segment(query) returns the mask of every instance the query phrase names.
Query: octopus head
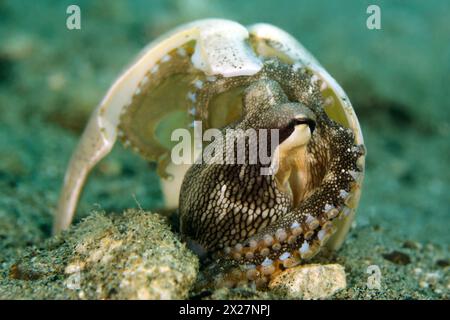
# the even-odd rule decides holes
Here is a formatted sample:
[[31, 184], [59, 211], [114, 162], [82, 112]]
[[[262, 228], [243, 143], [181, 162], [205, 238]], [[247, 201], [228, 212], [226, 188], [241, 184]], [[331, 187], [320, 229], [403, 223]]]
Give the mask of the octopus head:
[[280, 146], [285, 152], [307, 145], [311, 138], [316, 126], [316, 116], [312, 110], [300, 102], [290, 102], [279, 83], [269, 79], [263, 79], [255, 82], [246, 89], [243, 100], [244, 112], [242, 121], [244, 128], [263, 129], [274, 129], [279, 131], [279, 138]]

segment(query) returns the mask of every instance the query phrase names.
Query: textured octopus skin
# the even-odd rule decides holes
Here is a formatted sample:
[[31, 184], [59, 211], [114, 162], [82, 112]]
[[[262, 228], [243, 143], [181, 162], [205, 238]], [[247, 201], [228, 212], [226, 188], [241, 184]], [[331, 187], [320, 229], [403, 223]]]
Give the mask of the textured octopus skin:
[[[262, 71], [250, 80], [243, 99], [244, 110], [242, 119], [222, 129], [223, 134], [228, 129], [280, 129], [280, 145], [292, 131], [292, 121], [297, 113], [308, 114], [309, 120], [313, 120], [315, 127], [301, 157], [302, 167], [294, 166], [291, 170], [300, 170], [304, 176], [304, 184], [292, 192], [286, 192], [277, 181], [275, 175], [260, 175], [262, 164], [248, 164], [248, 153], [244, 164], [194, 164], [187, 173], [182, 184], [180, 200], [181, 233], [193, 247], [215, 260], [207, 272], [216, 285], [234, 285], [244, 282], [255, 282], [258, 287], [263, 287], [280, 271], [309, 259], [317, 254], [335, 230], [334, 220], [341, 218], [352, 205], [352, 190], [358, 187], [358, 177], [362, 169], [358, 165], [358, 160], [364, 153], [364, 148], [355, 144], [353, 133], [328, 117], [324, 111], [320, 90], [320, 83], [316, 83], [308, 72], [282, 63], [276, 59], [266, 62]], [[229, 145], [225, 152], [236, 152]]]

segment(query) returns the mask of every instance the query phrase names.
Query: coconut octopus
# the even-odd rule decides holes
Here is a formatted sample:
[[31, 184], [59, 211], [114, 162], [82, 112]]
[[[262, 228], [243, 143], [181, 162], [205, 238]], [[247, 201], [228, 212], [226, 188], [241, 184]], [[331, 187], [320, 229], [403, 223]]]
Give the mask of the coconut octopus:
[[[250, 282], [262, 288], [281, 271], [310, 259], [324, 247], [339, 249], [353, 219], [360, 195], [364, 171], [365, 148], [358, 120], [348, 99], [341, 87], [297, 41], [285, 32], [271, 25], [257, 24], [246, 28], [232, 21], [217, 19], [207, 19], [185, 24], [151, 43], [116, 81], [92, 115], [68, 167], [55, 218], [54, 231], [58, 232], [70, 226], [80, 193], [89, 172], [111, 149], [118, 138], [148, 160], [157, 162], [167, 207], [179, 209], [181, 235], [192, 249], [210, 263], [205, 272], [209, 283], [232, 286]], [[213, 157], [237, 156], [237, 141], [242, 141], [248, 151], [241, 162], [232, 164], [200, 162], [175, 164], [170, 157], [174, 144], [170, 135], [177, 127], [195, 131], [194, 121], [200, 121], [205, 128], [217, 128], [221, 133], [234, 132], [233, 141], [215, 139], [206, 146], [218, 150]], [[263, 132], [277, 130], [277, 142], [254, 146], [246, 132], [256, 130], [258, 139]], [[252, 155], [260, 153], [263, 148], [271, 161], [264, 163], [251, 161]], [[271, 174], [261, 174], [261, 169], [268, 169]]]

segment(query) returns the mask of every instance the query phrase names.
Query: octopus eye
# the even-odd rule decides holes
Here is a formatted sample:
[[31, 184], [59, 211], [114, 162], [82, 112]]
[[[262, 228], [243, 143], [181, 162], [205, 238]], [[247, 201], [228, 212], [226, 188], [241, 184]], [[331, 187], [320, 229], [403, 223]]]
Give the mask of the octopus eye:
[[307, 118], [297, 118], [293, 120], [294, 127], [295, 126], [305, 124], [306, 124], [309, 126], [311, 133], [311, 135], [314, 131], [316, 126], [316, 122], [314, 120]]
[[280, 134], [281, 141], [282, 141], [291, 135], [294, 131], [296, 126], [306, 124], [310, 127], [309, 128], [312, 135], [316, 127], [316, 123], [314, 120], [301, 116], [303, 117], [298, 117], [290, 121], [285, 128], [281, 129]]

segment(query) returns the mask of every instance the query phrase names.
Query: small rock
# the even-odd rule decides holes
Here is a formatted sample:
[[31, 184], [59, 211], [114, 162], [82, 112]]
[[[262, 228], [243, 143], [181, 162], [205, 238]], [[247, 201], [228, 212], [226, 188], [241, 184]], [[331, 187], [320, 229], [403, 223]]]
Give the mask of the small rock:
[[450, 264], [448, 260], [444, 259], [439, 259], [441, 260], [437, 260], [436, 263], [437, 266], [444, 268], [448, 267]]
[[285, 270], [269, 283], [269, 289], [280, 291], [292, 298], [297, 298], [309, 300], [320, 299], [324, 299], [329, 297], [338, 291], [346, 288], [346, 276], [344, 267], [338, 264], [329, 264], [327, 265], [314, 264], [302, 265]]
[[411, 261], [410, 257], [406, 254], [402, 252], [393, 250], [392, 252], [385, 254], [383, 254], [383, 258], [384, 258], [387, 260], [399, 265], [406, 265], [410, 263]]
[[412, 249], [417, 250], [421, 248], [421, 245], [418, 243], [410, 240], [406, 240], [403, 244], [403, 248]]

